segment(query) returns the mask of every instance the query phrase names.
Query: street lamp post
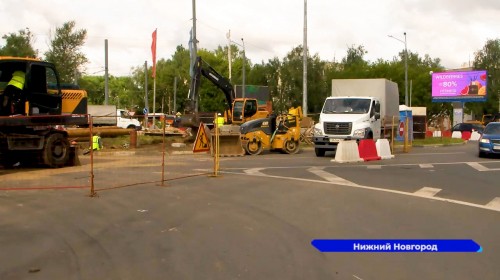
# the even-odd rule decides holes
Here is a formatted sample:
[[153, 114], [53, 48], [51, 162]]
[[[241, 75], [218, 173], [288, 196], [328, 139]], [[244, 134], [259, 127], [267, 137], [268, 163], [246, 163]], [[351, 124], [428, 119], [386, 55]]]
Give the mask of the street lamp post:
[[405, 105], [408, 106], [408, 65], [408, 56], [407, 47], [406, 32], [404, 32], [404, 41], [395, 37], [391, 35], [388, 35], [388, 37], [392, 38], [401, 42], [404, 43], [405, 47]]
[[240, 44], [230, 39], [230, 32], [225, 36], [227, 36], [229, 44], [228, 50], [229, 62], [229, 78], [231, 82], [231, 54], [230, 50], [231, 46], [231, 43], [233, 43], [242, 47], [243, 49], [243, 58], [242, 77], [242, 98], [245, 98], [245, 84], [246, 76], [245, 78], [246, 72], [245, 66], [246, 64], [246, 60], [245, 47], [244, 40], [245, 39], [241, 38], [242, 44]]
[[241, 38], [242, 43], [243, 47], [243, 61], [242, 78], [242, 98], [245, 98], [245, 79], [246, 69], [245, 71], [246, 61], [245, 46], [243, 38]]

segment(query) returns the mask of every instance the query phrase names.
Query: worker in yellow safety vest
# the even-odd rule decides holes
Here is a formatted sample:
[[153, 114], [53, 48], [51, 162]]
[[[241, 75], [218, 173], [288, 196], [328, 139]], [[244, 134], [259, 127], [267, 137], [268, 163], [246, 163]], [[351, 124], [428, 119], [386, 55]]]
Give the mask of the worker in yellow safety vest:
[[8, 115], [20, 113], [24, 111], [21, 107], [25, 107], [22, 101], [22, 97], [21, 93], [24, 88], [25, 80], [25, 73], [22, 71], [16, 71], [12, 74], [12, 78], [7, 85], [4, 92], [3, 100], [1, 100], [0, 109], [0, 115]]
[[221, 116], [221, 113], [218, 113], [218, 116], [216, 120], [217, 126], [218, 127], [219, 127], [223, 126], [225, 121], [224, 119], [225, 118]]
[[99, 134], [98, 132], [98, 134], [93, 136], [92, 139], [92, 148], [94, 151], [98, 151], [102, 149], [103, 147], [101, 138]]
[[98, 133], [93, 136], [92, 137], [92, 143], [91, 147], [88, 148], [90, 149], [86, 149], [83, 151], [83, 155], [86, 155], [90, 153], [92, 151], [90, 150], [97, 151], [98, 151], [104, 148], [103, 147], [102, 141], [100, 135], [100, 133]]

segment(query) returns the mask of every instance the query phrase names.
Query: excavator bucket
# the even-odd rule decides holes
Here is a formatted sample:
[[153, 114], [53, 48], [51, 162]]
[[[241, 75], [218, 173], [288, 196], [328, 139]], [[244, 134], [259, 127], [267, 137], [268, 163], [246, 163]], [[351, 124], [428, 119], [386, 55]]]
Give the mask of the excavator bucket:
[[[219, 139], [219, 153], [221, 157], [245, 156], [245, 152], [242, 146], [239, 130], [239, 126], [233, 125], [224, 125], [220, 128]], [[215, 151], [216, 137], [215, 133], [212, 130], [211, 137], [211, 153], [213, 157]]]

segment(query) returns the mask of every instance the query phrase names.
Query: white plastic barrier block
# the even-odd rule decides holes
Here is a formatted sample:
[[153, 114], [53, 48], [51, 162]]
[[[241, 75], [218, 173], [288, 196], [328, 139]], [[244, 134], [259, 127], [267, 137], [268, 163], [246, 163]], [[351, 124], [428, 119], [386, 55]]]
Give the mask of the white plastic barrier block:
[[394, 158], [394, 155], [391, 154], [390, 145], [388, 139], [378, 139], [376, 142], [376, 147], [378, 155], [379, 156], [383, 159], [390, 159]]
[[433, 137], [441, 137], [442, 134], [441, 131], [434, 131], [433, 133]]
[[337, 147], [335, 158], [333, 161], [341, 163], [354, 162], [360, 162], [364, 160], [360, 158], [357, 142], [354, 140], [347, 140], [343, 141], [340, 141]]
[[479, 132], [475, 131], [473, 131], [471, 135], [471, 138], [468, 140], [473, 141], [478, 141], [480, 139], [481, 135]]
[[456, 138], [461, 139], [462, 137], [462, 133], [459, 131], [453, 131], [452, 136], [452, 138]]

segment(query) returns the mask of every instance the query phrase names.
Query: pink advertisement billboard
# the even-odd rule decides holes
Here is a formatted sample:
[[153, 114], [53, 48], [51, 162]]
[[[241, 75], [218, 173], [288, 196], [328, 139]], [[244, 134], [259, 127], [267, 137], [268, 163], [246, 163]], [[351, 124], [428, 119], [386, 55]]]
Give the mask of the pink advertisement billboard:
[[482, 102], [486, 101], [487, 87], [487, 72], [484, 70], [477, 71], [451, 72], [432, 73], [432, 102], [451, 102], [455, 101], [462, 102]]

